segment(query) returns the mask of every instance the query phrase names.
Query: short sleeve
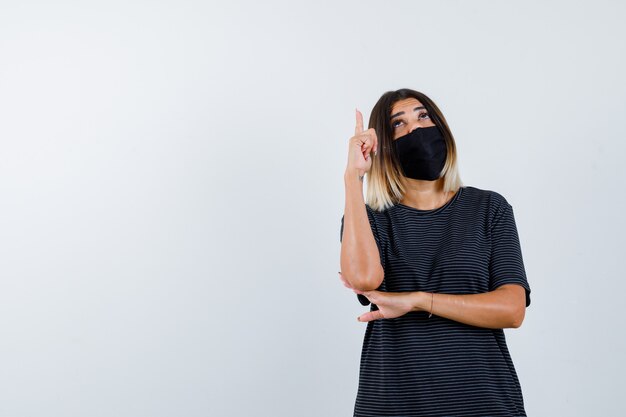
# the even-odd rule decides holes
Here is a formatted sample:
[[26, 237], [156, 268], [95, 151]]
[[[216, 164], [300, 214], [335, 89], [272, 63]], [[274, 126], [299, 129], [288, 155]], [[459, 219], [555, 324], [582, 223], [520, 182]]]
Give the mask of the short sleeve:
[[491, 254], [489, 268], [490, 277], [489, 290], [491, 291], [504, 284], [518, 284], [525, 288], [526, 292], [526, 306], [530, 306], [530, 287], [527, 281], [522, 255], [521, 248], [512, 206], [506, 202], [497, 214], [490, 229], [491, 243]]

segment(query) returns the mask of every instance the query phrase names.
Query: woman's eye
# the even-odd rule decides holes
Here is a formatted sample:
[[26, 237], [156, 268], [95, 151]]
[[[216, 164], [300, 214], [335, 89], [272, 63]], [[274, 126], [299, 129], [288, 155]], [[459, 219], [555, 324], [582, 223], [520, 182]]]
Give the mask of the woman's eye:
[[[418, 115], [418, 119], [428, 119], [429, 117], [428, 113], [424, 112], [419, 114]], [[397, 120], [392, 122], [392, 127], [395, 128], [399, 127], [402, 122], [403, 124], [403, 121], [401, 120]]]

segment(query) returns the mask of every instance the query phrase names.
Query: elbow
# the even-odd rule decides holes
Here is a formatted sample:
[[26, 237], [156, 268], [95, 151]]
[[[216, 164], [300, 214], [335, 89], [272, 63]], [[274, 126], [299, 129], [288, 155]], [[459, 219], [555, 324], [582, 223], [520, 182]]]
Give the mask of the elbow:
[[524, 307], [518, 308], [513, 311], [511, 316], [511, 320], [510, 327], [513, 328], [517, 328], [521, 327], [522, 324], [525, 316], [525, 305]]
[[360, 272], [354, 273], [349, 270], [342, 270], [342, 275], [348, 282], [353, 288], [362, 291], [366, 291], [375, 290], [379, 288], [384, 278], [384, 272], [381, 265], [380, 267], [374, 269], [374, 271], [370, 272], [358, 273]]
[[496, 290], [502, 296], [498, 300], [498, 309], [500, 310], [504, 328], [517, 328], [521, 327], [525, 316], [526, 306], [526, 298], [522, 287], [514, 284], [508, 284], [502, 286]]
[[353, 289], [354, 288], [361, 291], [368, 291], [375, 290], [379, 288], [384, 278], [384, 275], [378, 276], [378, 275], [359, 282], [353, 285]]

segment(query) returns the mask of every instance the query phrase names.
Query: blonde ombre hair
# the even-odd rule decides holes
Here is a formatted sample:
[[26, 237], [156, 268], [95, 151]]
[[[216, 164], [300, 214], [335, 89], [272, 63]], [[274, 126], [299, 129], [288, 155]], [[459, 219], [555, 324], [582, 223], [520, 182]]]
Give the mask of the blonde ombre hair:
[[395, 91], [389, 91], [383, 94], [373, 108], [369, 121], [369, 128], [374, 128], [378, 139], [377, 156], [372, 158], [372, 165], [367, 175], [367, 186], [365, 202], [375, 211], [382, 211], [393, 206], [403, 198], [405, 191], [402, 180], [403, 176], [401, 166], [393, 150], [394, 133], [391, 124], [390, 118], [393, 105], [398, 101], [409, 98], [415, 98], [424, 106], [431, 120], [440, 130], [446, 142], [447, 150], [447, 158], [439, 180], [443, 180], [443, 192], [456, 191], [463, 186], [458, 170], [456, 145], [449, 127], [443, 115], [434, 102], [423, 93], [409, 89], [402, 89]]

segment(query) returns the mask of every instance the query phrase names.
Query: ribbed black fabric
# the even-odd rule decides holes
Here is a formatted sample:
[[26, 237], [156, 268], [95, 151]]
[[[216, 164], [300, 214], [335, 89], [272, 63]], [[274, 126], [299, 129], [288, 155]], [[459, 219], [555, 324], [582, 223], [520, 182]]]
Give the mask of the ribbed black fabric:
[[[490, 329], [467, 325], [421, 311], [408, 313], [398, 318], [375, 320], [367, 323], [361, 355], [359, 384], [354, 411], [355, 417], [518, 416], [526, 416], [520, 384], [507, 347], [503, 329]], [[378, 290], [391, 292], [416, 291], [455, 294], [471, 294], [488, 292], [506, 283], [518, 284], [526, 288], [526, 306], [530, 306], [530, 288], [527, 281], [512, 206], [497, 192], [466, 186], [460, 188], [448, 203], [434, 210], [419, 210], [399, 203], [380, 213], [366, 205], [367, 214], [381, 257], [385, 278]], [[343, 216], [341, 217], [340, 242], [343, 232]], [[377, 308], [371, 304], [370, 311]]]

